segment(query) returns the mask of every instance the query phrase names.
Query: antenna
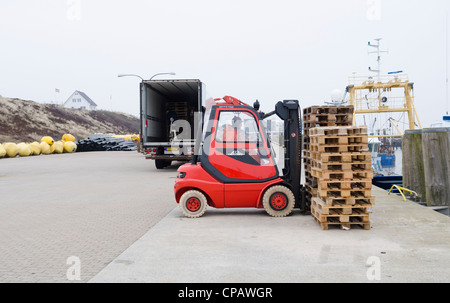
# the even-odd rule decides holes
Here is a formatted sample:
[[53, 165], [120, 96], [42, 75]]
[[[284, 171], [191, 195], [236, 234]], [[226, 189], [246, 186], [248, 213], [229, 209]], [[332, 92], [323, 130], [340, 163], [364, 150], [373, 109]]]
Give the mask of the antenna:
[[381, 53], [389, 53], [389, 51], [381, 51], [380, 48], [380, 42], [382, 39], [383, 38], [378, 38], [373, 40], [377, 41], [377, 44], [371, 44], [370, 40], [368, 43], [368, 46], [375, 48], [376, 48], [376, 51], [368, 52], [368, 54], [372, 54], [373, 53], [377, 54], [377, 58], [378, 68], [375, 70], [370, 67], [369, 66], [369, 71], [377, 73], [378, 77], [378, 81], [380, 84], [381, 80]]

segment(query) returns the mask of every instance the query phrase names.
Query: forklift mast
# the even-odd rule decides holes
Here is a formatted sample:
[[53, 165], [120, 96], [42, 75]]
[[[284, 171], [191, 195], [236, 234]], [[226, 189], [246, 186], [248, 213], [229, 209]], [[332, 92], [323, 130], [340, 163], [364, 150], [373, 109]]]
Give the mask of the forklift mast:
[[282, 179], [289, 185], [296, 199], [296, 203], [295, 207], [305, 211], [306, 209], [304, 190], [300, 183], [301, 181], [301, 171], [302, 138], [301, 125], [299, 101], [295, 100], [285, 100], [277, 103], [274, 113], [281, 119], [284, 121], [284, 135], [285, 153], [284, 157], [285, 165], [283, 171], [283, 175]]

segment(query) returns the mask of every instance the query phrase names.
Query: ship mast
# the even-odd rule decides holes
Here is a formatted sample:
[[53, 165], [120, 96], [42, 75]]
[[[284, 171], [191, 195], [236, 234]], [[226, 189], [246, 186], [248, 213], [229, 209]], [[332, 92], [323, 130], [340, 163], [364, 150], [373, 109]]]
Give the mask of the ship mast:
[[374, 53], [377, 54], [377, 64], [378, 68], [375, 70], [370, 67], [369, 66], [369, 71], [377, 73], [378, 83], [382, 82], [381, 81], [381, 53], [387, 53], [390, 51], [381, 51], [380, 48], [380, 42], [382, 39], [383, 38], [378, 38], [373, 40], [377, 41], [377, 44], [371, 44], [371, 42], [368, 42], [368, 46], [371, 47], [375, 48], [377, 50], [370, 52], [370, 51], [367, 53], [372, 54]]
[[[349, 84], [346, 91], [350, 96], [349, 104], [355, 107], [353, 122], [356, 123], [356, 115], [375, 114], [400, 113], [406, 113], [408, 120], [408, 128], [412, 130], [416, 128], [416, 121], [420, 130], [422, 127], [414, 105], [414, 95], [413, 93], [414, 83], [409, 82], [408, 77], [401, 71], [391, 72], [386, 75], [381, 75], [381, 53], [389, 53], [380, 49], [380, 44], [381, 38], [375, 39], [376, 44], [368, 43], [369, 47], [375, 48], [375, 51], [369, 52], [369, 54], [375, 53], [377, 56], [378, 69], [373, 69], [369, 67], [369, 71], [377, 73], [378, 80], [374, 82], [373, 77], [360, 77], [354, 76], [349, 78]], [[375, 135], [375, 137], [403, 137], [403, 132], [396, 135]]]

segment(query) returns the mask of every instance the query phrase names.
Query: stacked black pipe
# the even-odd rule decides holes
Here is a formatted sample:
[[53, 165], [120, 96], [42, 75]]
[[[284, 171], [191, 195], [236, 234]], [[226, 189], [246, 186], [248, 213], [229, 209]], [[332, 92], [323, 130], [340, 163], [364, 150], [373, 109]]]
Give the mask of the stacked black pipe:
[[107, 151], [133, 151], [137, 150], [136, 143], [120, 138], [115, 138], [111, 135], [95, 134], [96, 135], [91, 135], [86, 139], [78, 141], [77, 146], [77, 152]]

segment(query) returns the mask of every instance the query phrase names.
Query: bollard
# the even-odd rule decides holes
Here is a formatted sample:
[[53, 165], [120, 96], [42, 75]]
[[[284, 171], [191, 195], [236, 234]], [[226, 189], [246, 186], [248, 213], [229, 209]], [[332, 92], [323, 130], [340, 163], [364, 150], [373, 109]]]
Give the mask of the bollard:
[[426, 194], [426, 185], [424, 167], [422, 143], [422, 130], [406, 130], [402, 140], [402, 164], [403, 186], [416, 192], [422, 197], [425, 198]]
[[422, 141], [425, 181], [426, 179], [426, 200], [429, 206], [448, 206], [450, 199], [450, 128], [431, 128], [423, 130]]

